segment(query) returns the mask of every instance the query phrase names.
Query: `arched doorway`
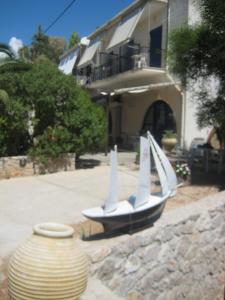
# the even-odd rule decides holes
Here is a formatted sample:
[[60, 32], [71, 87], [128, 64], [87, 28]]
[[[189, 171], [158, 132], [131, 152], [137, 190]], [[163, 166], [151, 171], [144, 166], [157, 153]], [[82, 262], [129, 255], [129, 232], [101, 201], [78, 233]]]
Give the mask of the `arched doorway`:
[[159, 145], [161, 145], [161, 141], [163, 134], [165, 130], [171, 130], [175, 132], [176, 132], [176, 123], [174, 115], [172, 110], [168, 104], [164, 101], [160, 100], [158, 100], [151, 105], [145, 115], [141, 133], [146, 133], [147, 130], [151, 130], [150, 131], [156, 140]]

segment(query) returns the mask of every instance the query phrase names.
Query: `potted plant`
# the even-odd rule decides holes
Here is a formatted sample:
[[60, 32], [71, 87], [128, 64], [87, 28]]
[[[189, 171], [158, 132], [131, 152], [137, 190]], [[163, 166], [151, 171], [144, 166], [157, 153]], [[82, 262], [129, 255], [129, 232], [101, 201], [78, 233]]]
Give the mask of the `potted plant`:
[[164, 149], [169, 152], [171, 152], [173, 150], [177, 143], [177, 135], [174, 131], [170, 130], [165, 130], [163, 136], [162, 140], [161, 141], [162, 144]]
[[176, 172], [178, 179], [179, 183], [183, 185], [185, 182], [188, 183], [191, 173], [190, 168], [189, 168], [187, 163], [177, 163], [176, 166]]

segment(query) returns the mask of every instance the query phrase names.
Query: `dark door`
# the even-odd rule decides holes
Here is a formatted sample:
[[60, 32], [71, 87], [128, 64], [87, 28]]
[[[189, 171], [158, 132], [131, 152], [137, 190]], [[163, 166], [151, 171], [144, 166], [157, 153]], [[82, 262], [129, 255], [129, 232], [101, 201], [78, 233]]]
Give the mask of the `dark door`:
[[150, 31], [150, 66], [152, 67], [156, 67], [160, 68], [161, 66], [162, 48], [162, 26], [159, 27]]
[[149, 129], [152, 134], [156, 140], [159, 145], [161, 145], [161, 140], [165, 130], [171, 130], [176, 133], [176, 122], [172, 110], [167, 103], [161, 100], [158, 100], [151, 105], [147, 112], [145, 116], [141, 133], [145, 134]]

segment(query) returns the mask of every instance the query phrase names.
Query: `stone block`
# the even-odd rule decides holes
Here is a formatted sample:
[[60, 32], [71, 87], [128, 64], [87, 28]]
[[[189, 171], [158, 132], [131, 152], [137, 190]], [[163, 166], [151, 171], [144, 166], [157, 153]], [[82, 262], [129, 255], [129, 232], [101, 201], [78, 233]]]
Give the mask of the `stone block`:
[[215, 229], [219, 228], [220, 226], [224, 224], [225, 220], [225, 216], [221, 214], [219, 214], [217, 215], [213, 218], [211, 222], [212, 224], [212, 228]]
[[162, 243], [168, 242], [169, 241], [173, 238], [174, 234], [172, 228], [172, 226], [170, 226], [166, 227], [162, 228], [162, 229], [159, 234], [158, 233], [157, 240], [158, 240]]
[[143, 300], [144, 299], [142, 295], [136, 291], [131, 291], [128, 293], [128, 297], [127, 300]]
[[183, 234], [191, 234], [193, 233], [194, 223], [195, 225], [194, 221], [191, 221], [191, 220], [187, 222], [180, 227], [180, 233]]
[[187, 273], [191, 272], [191, 266], [190, 262], [184, 261], [182, 260], [179, 264], [179, 269], [183, 274], [187, 274]]
[[145, 248], [145, 250], [143, 260], [143, 261], [146, 265], [147, 263], [155, 260], [156, 261], [158, 257], [161, 247], [159, 244], [152, 244], [154, 245]]
[[131, 255], [133, 256], [130, 256], [126, 263], [124, 267], [124, 271], [125, 275], [126, 275], [137, 272], [141, 266], [141, 262], [139, 258], [135, 255]]
[[115, 268], [115, 264], [114, 260], [111, 259], [111, 258], [107, 258], [109, 259], [106, 259], [100, 268], [99, 268], [97, 273], [99, 278], [102, 279], [106, 280], [110, 280], [113, 276], [113, 275]]
[[212, 229], [211, 219], [209, 214], [208, 212], [206, 213], [199, 218], [195, 225], [195, 229], [199, 231], [199, 232], [208, 231]]
[[173, 272], [177, 271], [179, 268], [178, 262], [176, 260], [172, 259], [173, 260], [169, 260], [166, 265], [167, 269], [170, 273]]
[[184, 257], [188, 250], [191, 245], [191, 239], [186, 236], [182, 236], [178, 242], [178, 244], [176, 250], [176, 256], [179, 257]]

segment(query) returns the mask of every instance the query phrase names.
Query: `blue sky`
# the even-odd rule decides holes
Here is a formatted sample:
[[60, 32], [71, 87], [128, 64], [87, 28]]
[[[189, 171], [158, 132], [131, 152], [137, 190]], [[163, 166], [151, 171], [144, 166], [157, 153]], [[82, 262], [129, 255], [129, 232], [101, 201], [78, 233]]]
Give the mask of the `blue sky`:
[[[39, 24], [46, 28], [63, 10], [72, 0], [0, 0], [0, 42], [9, 43], [9, 40], [13, 37], [22, 40], [24, 44], [30, 44], [32, 35], [35, 33]], [[68, 39], [72, 31], [77, 31], [81, 37], [87, 35], [93, 31], [99, 26], [112, 17], [122, 9], [130, 4], [135, 0], [77, 0], [73, 5], [57, 23], [48, 31], [48, 35], [58, 36], [62, 36]]]

